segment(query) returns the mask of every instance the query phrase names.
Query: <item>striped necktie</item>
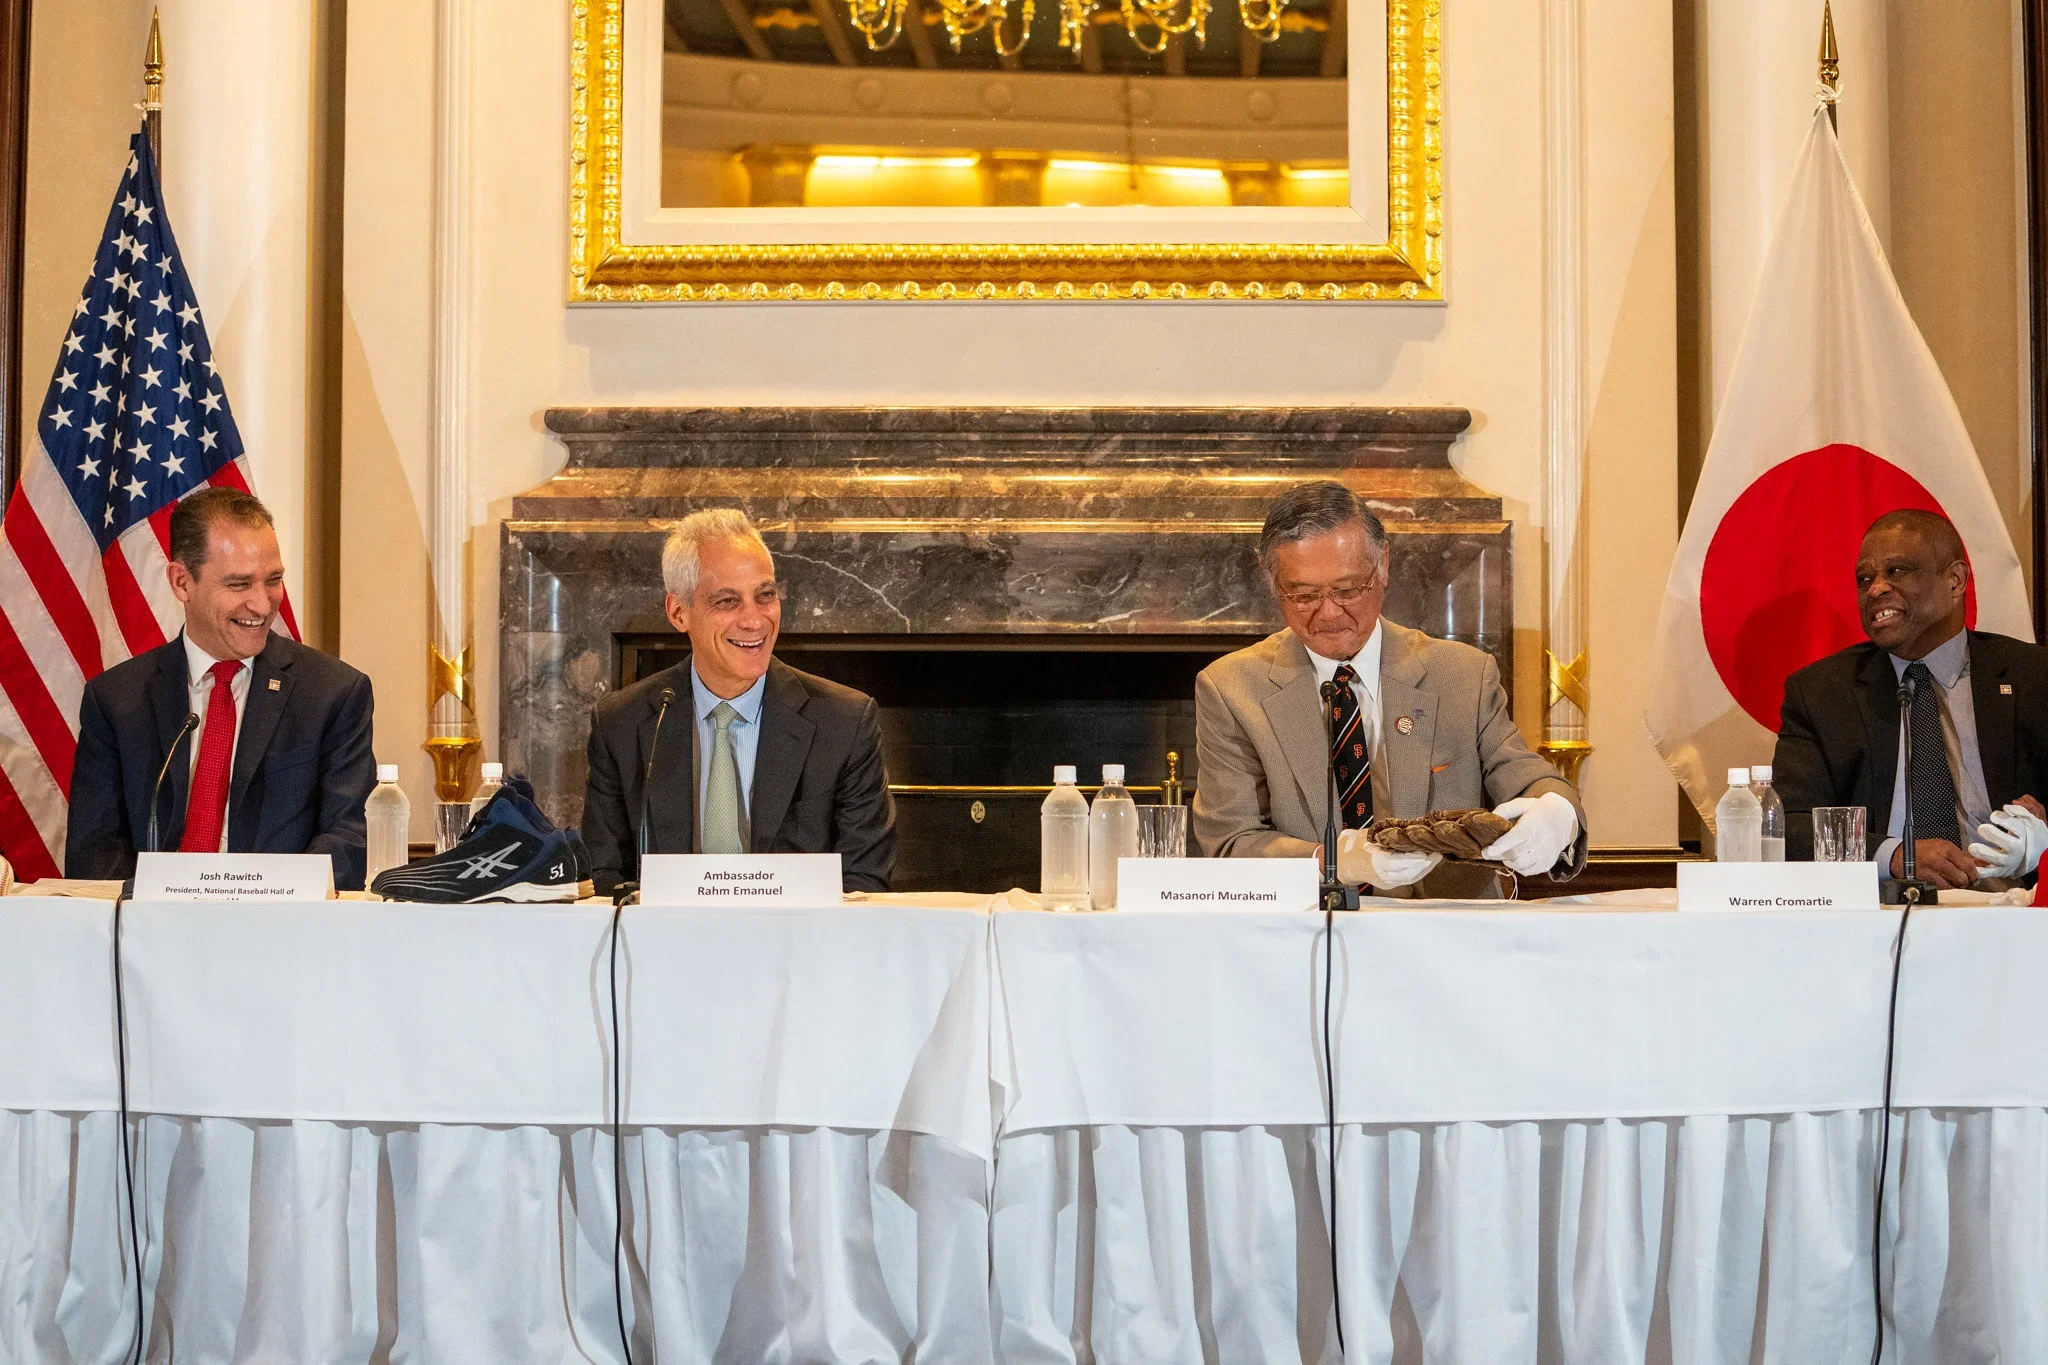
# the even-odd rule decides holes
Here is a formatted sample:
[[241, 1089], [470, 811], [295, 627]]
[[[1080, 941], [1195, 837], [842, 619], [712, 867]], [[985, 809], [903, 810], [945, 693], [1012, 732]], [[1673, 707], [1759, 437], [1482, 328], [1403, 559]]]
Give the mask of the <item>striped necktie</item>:
[[1362, 828], [1372, 820], [1371, 759], [1363, 729], [1362, 715], [1353, 686], [1359, 676], [1349, 663], [1338, 665], [1333, 678], [1336, 688], [1329, 712], [1330, 732], [1332, 736], [1331, 763], [1336, 778], [1342, 827], [1349, 829]]

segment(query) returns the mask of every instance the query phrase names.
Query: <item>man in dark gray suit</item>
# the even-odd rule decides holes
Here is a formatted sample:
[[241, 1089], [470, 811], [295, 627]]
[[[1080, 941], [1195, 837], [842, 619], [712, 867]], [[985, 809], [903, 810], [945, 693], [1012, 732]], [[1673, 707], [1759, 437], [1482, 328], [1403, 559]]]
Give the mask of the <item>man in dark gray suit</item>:
[[[672, 624], [691, 638], [692, 658], [605, 699], [593, 714], [582, 830], [591, 855], [593, 880], [600, 895], [638, 877], [639, 823], [650, 751], [655, 752], [649, 800], [649, 851], [660, 853], [840, 853], [845, 890], [888, 890], [895, 848], [893, 812], [881, 755], [878, 707], [871, 697], [775, 661], [782, 598], [771, 554], [742, 511], [710, 508], [680, 522], [664, 546], [665, 613]], [[655, 726], [665, 704], [669, 708], [655, 749]]]

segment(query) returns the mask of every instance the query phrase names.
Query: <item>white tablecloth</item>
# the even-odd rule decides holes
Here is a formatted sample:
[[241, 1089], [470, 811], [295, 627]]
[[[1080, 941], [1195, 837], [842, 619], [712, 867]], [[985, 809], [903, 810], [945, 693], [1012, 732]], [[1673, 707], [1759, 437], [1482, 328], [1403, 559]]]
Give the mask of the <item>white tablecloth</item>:
[[[1334, 1361], [1320, 1118], [1320, 921], [1308, 916], [1060, 916], [978, 913], [873, 904], [812, 911], [628, 912], [630, 1319], [639, 1360], [679, 1361]], [[1891, 915], [1671, 916], [1431, 910], [1346, 917], [1338, 930], [1339, 1242], [1346, 1336], [1354, 1362], [1861, 1362], [1869, 1352], [1868, 1219]], [[595, 908], [140, 907], [125, 920], [153, 1360], [618, 1361], [611, 1288], [603, 947], [608, 913]], [[1905, 972], [1887, 1272], [1899, 1361], [2048, 1361], [2048, 929], [2029, 911], [1937, 910], [1915, 917]], [[113, 1100], [109, 907], [18, 898], [0, 902], [0, 1361], [118, 1361], [130, 1328]]]
[[[1332, 1005], [1340, 1119], [1366, 1123], [1776, 1113], [1874, 1107], [1881, 1094], [1890, 952], [1899, 919], [1883, 912], [1778, 912], [1740, 915], [1606, 914], [1439, 910], [1338, 916]], [[1166, 913], [1100, 916], [1004, 912], [994, 923], [1004, 1007], [998, 1017], [998, 1074], [1012, 1092], [1005, 1131], [1098, 1124], [1223, 1126], [1322, 1122], [1325, 1112], [1322, 1077], [1323, 921], [1318, 915]], [[1901, 1107], [2048, 1106], [2048, 915], [2031, 909], [1934, 909], [1914, 917], [1902, 985], [1895, 1101]]]
[[[605, 1121], [609, 1099], [609, 907], [418, 906], [329, 901], [286, 905], [136, 905], [124, 912], [132, 1108], [138, 1112], [256, 1119], [578, 1125]], [[992, 1143], [986, 1055], [989, 999], [986, 897], [960, 908], [870, 905], [809, 909], [627, 910], [620, 956], [620, 1012], [628, 1040], [625, 1116], [634, 1124], [726, 1127], [821, 1126], [929, 1133], [986, 1158]], [[78, 1111], [114, 1108], [110, 904], [13, 897], [0, 905], [11, 950], [0, 956], [0, 1090], [9, 1108]]]

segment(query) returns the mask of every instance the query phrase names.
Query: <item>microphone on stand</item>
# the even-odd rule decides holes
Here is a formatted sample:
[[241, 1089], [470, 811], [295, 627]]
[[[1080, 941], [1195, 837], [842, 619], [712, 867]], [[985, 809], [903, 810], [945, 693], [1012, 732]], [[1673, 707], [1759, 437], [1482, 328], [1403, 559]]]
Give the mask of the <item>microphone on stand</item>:
[[1914, 815], [1912, 798], [1913, 758], [1911, 711], [1917, 688], [1916, 680], [1907, 675], [1901, 679], [1898, 694], [1901, 717], [1901, 759], [1902, 785], [1905, 802], [1902, 827], [1901, 876], [1882, 878], [1880, 889], [1880, 903], [1887, 905], [1924, 905], [1938, 902], [1938, 891], [1933, 883], [1918, 878]]
[[[674, 698], [674, 688], [664, 686], [657, 695], [659, 704], [643, 772], [643, 781], [637, 830], [636, 871], [644, 878], [644, 860], [651, 850], [651, 785], [659, 739], [666, 714]], [[614, 905], [621, 905], [639, 890], [640, 879], [619, 883], [614, 893]]]
[[[623, 1238], [627, 1194], [621, 1152], [623, 1069], [618, 983], [620, 942], [623, 910], [628, 900], [636, 899], [641, 880], [623, 882], [615, 889], [608, 948], [611, 1073], [609, 1129], [615, 1204], [613, 1261], [616, 1321], [626, 1365], [633, 1365], [632, 1339], [624, 1318], [625, 1278]], [[645, 763], [637, 835], [636, 870], [644, 880], [644, 862], [651, 850], [651, 785], [661, 729], [674, 696], [674, 688], [666, 685], [658, 693], [659, 704]]]
[[1332, 1307], [1340, 1358], [1346, 1354], [1340, 1288], [1337, 1176], [1337, 1103], [1333, 1040], [1333, 1006], [1335, 911], [1359, 909], [1358, 888], [1346, 884], [1337, 873], [1337, 807], [1340, 797], [1331, 749], [1334, 739], [1330, 722], [1341, 696], [1340, 685], [1333, 680], [1321, 684], [1322, 717], [1325, 740], [1326, 769], [1323, 874], [1319, 899], [1325, 916], [1322, 1022], [1323, 1046], [1322, 1055], [1326, 1096], [1326, 1143], [1328, 1158], [1329, 1215], [1328, 1219]]
[[[1323, 873], [1321, 889], [1322, 908], [1326, 911], [1359, 909], [1358, 888], [1345, 884], [1338, 874], [1337, 779], [1333, 759], [1326, 763], [1326, 808], [1323, 835]], [[1321, 683], [1322, 716], [1325, 739], [1324, 752], [1329, 754], [1334, 737], [1331, 731], [1331, 715], [1341, 696], [1340, 685], [1334, 681]]]
[[149, 824], [148, 851], [154, 853], [163, 851], [159, 841], [159, 810], [162, 789], [181, 746], [188, 735], [197, 727], [200, 718], [196, 712], [189, 712], [170, 745], [169, 750], [156, 778], [152, 791]]
[[[122, 1198], [127, 1217], [134, 1290], [135, 1324], [126, 1358], [139, 1364], [145, 1356], [147, 1321], [143, 1289], [143, 1259], [135, 1185], [134, 1153], [130, 1135], [129, 1070], [126, 1043], [127, 1028], [124, 973], [122, 950], [125, 906], [134, 893], [134, 877], [127, 878], [114, 902], [112, 912], [112, 966], [116, 1046], [117, 1093], [121, 1160]], [[171, 742], [152, 788], [146, 852], [161, 852], [159, 818], [162, 788], [186, 738], [199, 724], [199, 714], [190, 711]]]

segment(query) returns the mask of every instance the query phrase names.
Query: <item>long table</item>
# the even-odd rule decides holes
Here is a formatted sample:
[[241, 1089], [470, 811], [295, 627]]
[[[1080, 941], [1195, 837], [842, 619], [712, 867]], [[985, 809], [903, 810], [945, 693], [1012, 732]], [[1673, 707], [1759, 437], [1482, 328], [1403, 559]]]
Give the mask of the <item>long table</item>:
[[[1432, 907], [1341, 916], [1333, 944], [1315, 915], [1057, 915], [1005, 910], [985, 897], [799, 910], [626, 911], [620, 945], [630, 1322], [638, 1361], [1335, 1361], [1322, 1052], [1326, 949], [1336, 1098], [1336, 1227], [1344, 1335], [1350, 1361], [1862, 1361], [1870, 1351], [1869, 1229], [1894, 915], [1851, 912], [1703, 916]], [[152, 1360], [621, 1360], [613, 1311], [608, 908], [325, 905], [129, 907], [122, 943]], [[1937, 909], [1914, 918], [1903, 977], [1884, 1270], [1895, 1360], [2048, 1360], [2048, 921], [2032, 910]], [[121, 1360], [134, 1324], [113, 1067], [112, 910], [103, 903], [14, 897], [0, 903], [0, 1360]]]

